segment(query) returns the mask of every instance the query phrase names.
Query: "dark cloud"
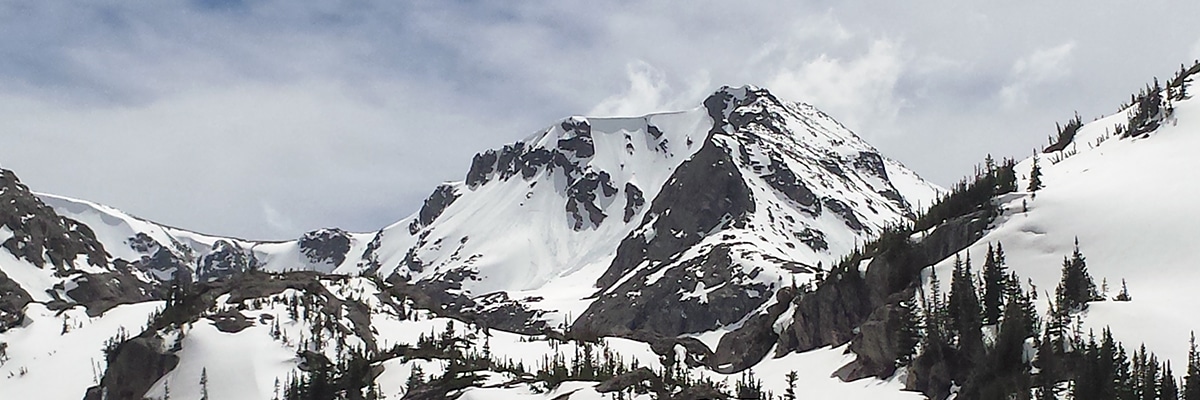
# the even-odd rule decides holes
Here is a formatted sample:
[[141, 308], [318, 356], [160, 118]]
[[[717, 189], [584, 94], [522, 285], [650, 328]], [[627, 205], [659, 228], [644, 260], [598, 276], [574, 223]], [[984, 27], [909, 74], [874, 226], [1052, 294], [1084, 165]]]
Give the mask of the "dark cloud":
[[1180, 63], [1200, 56], [1200, 28], [1191, 21], [1200, 11], [1200, 2], [1060, 2], [1053, 5], [938, 1], [902, 2], [762, 2], [746, 7], [718, 1], [667, 2], [311, 2], [206, 0], [171, 3], [119, 2], [9, 2], [0, 5], [0, 163], [15, 170], [36, 189], [95, 200], [152, 219], [209, 232], [260, 238], [287, 238], [324, 225], [371, 231], [409, 214], [439, 181], [461, 179], [473, 153], [522, 138], [568, 114], [631, 114], [692, 107], [719, 85], [759, 84], [791, 99], [816, 104], [898, 160], [943, 185], [953, 182], [986, 154], [1023, 157], [1043, 142], [1055, 124], [1079, 111], [1086, 119], [1108, 113], [1151, 78], [1172, 73]]

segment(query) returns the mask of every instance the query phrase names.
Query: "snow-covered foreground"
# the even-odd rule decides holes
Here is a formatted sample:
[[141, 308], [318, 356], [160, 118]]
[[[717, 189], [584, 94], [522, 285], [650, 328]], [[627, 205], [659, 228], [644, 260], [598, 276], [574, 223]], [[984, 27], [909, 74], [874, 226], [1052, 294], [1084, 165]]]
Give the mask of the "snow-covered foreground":
[[[349, 351], [367, 346], [358, 336], [333, 334], [336, 329], [314, 329], [314, 322], [323, 318], [314, 304], [307, 320], [305, 306], [296, 307], [296, 319], [290, 315], [289, 304], [311, 295], [292, 289], [270, 296], [228, 304], [229, 295], [222, 296], [204, 317], [179, 329], [160, 330], [164, 350], [172, 349], [181, 362], [153, 385], [147, 394], [148, 398], [200, 398], [202, 375], [210, 399], [270, 399], [280, 397], [288, 381], [303, 374], [298, 350], [314, 350], [332, 359], [344, 358]], [[131, 337], [139, 334], [152, 314], [164, 307], [160, 301], [118, 307], [96, 318], [88, 318], [80, 307], [57, 314], [37, 302], [27, 306], [28, 324], [0, 334], [0, 341], [10, 343], [6, 360], [0, 367], [0, 398], [82, 399], [87, 388], [97, 384], [106, 367], [103, 351], [107, 340], [126, 334]], [[449, 328], [461, 336], [473, 338], [463, 351], [488, 352], [493, 359], [522, 364], [530, 372], [558, 353], [568, 359], [581, 350], [581, 344], [493, 330], [485, 332], [458, 320], [436, 317], [416, 309], [404, 314], [377, 299], [374, 284], [364, 277], [334, 280], [321, 280], [329, 293], [339, 300], [362, 302], [371, 310], [369, 328], [380, 348], [417, 344], [421, 336], [437, 337]], [[798, 372], [797, 392], [807, 397], [857, 399], [894, 399], [921, 398], [916, 393], [902, 392], [901, 378], [887, 381], [868, 379], [848, 384], [830, 376], [833, 371], [855, 358], [842, 348], [822, 349], [763, 361], [751, 370], [766, 390], [780, 395], [786, 387], [785, 375], [790, 371]], [[482, 385], [462, 391], [462, 399], [552, 399], [570, 393], [570, 399], [609, 399], [616, 395], [595, 392], [598, 382], [568, 381], [554, 388], [517, 382], [520, 377], [506, 372], [484, 371]], [[445, 371], [448, 360], [396, 357], [375, 362], [382, 370], [374, 381], [384, 399], [402, 398], [415, 364], [429, 377]], [[625, 364], [661, 370], [661, 358], [644, 343], [618, 338], [605, 338], [591, 348], [612, 351]], [[240, 312], [252, 324], [237, 332], [224, 332], [216, 328], [217, 313]], [[725, 375], [696, 367], [691, 373], [731, 387], [742, 375]], [[342, 327], [355, 326], [347, 315], [332, 322]], [[319, 325], [333, 327], [328, 321]]]
[[49, 310], [41, 303], [30, 303], [26, 308], [27, 321], [24, 326], [0, 333], [0, 343], [8, 343], [5, 357], [0, 359], [0, 398], [7, 399], [39, 398], [48, 399], [82, 399], [87, 388], [97, 384], [106, 366], [104, 351], [106, 341], [118, 336], [121, 331], [128, 332], [127, 336], [133, 336], [142, 330], [151, 314], [163, 306], [163, 302], [156, 301], [138, 304], [119, 306], [98, 317], [89, 318], [81, 306], [59, 312]]

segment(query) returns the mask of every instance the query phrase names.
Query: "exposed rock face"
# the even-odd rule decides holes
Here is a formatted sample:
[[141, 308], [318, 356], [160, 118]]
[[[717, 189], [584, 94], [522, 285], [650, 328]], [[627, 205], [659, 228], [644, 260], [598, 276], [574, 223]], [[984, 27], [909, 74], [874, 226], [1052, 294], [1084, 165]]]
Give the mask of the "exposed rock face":
[[561, 123], [562, 129], [567, 133], [565, 138], [558, 140], [558, 147], [563, 150], [573, 153], [576, 158], [583, 159], [589, 158], [593, 156], [595, 152], [590, 124], [588, 120], [581, 118], [570, 118]]
[[656, 280], [650, 276], [656, 271], [645, 270], [600, 296], [575, 322], [572, 329], [594, 335], [608, 335], [627, 336], [639, 330], [662, 336], [676, 336], [684, 333], [705, 331], [736, 322], [765, 302], [769, 297], [768, 287], [752, 281], [738, 269], [731, 268], [730, 250], [726, 247], [717, 247], [703, 257], [691, 259], [677, 266], [658, 272], [662, 275]]
[[128, 246], [142, 256], [138, 259], [130, 260], [118, 259], [114, 260], [114, 264], [131, 268], [148, 273], [152, 277], [161, 282], [173, 280], [176, 273], [181, 272], [186, 275], [188, 280], [192, 280], [192, 258], [193, 250], [179, 242], [173, 242], [170, 247], [152, 238], [144, 232], [138, 232], [135, 236], [128, 238], [126, 242]]
[[253, 254], [236, 243], [223, 240], [218, 240], [213, 246], [210, 252], [201, 257], [198, 263], [197, 274], [197, 279], [201, 281], [208, 281], [255, 269], [259, 263]]
[[846, 226], [854, 230], [859, 231], [867, 229], [854, 214], [854, 210], [841, 201], [836, 199], [827, 197], [823, 201], [825, 208], [837, 215], [841, 217]]
[[0, 170], [0, 227], [11, 232], [11, 236], [0, 245], [15, 256], [28, 261], [36, 266], [41, 267], [48, 263], [57, 269], [58, 274], [66, 276], [75, 267], [71, 264], [80, 256], [84, 257], [81, 261], [98, 266], [108, 266], [108, 261], [104, 248], [96, 239], [94, 234], [90, 228], [73, 220], [61, 217], [28, 190], [18, 179], [15, 174], [8, 170]]
[[[825, 346], [838, 346], [849, 342], [858, 359], [837, 372], [843, 380], [853, 380], [871, 376], [888, 377], [895, 371], [894, 362], [899, 351], [895, 333], [900, 325], [899, 301], [913, 298], [920, 271], [926, 266], [954, 254], [980, 238], [988, 223], [984, 211], [949, 220], [915, 243], [902, 238], [885, 246], [887, 250], [871, 259], [864, 275], [855, 270], [843, 271], [830, 277], [814, 291], [797, 297], [793, 322], [779, 339], [778, 352], [806, 351]], [[923, 363], [919, 359], [910, 376], [910, 389], [931, 390], [945, 387], [941, 381], [950, 367], [930, 361]]]
[[17, 326], [21, 325], [25, 317], [23, 313], [24, 306], [33, 300], [31, 296], [26, 292], [14, 281], [10, 279], [0, 270], [0, 333]]
[[358, 265], [363, 274], [368, 275], [378, 275], [381, 265], [378, 252], [382, 246], [382, 242], [384, 235], [384, 231], [380, 230], [374, 235], [372, 239], [367, 245], [361, 257]]
[[865, 281], [858, 275], [857, 270], [849, 273], [835, 274], [829, 278], [814, 291], [797, 295], [796, 306], [792, 317], [794, 322], [786, 329], [787, 334], [780, 336], [777, 354], [808, 351], [819, 347], [841, 345], [852, 339], [854, 335], [853, 331], [871, 312]]
[[[777, 342], [781, 352], [844, 344], [854, 338], [855, 331], [885, 299], [873, 300], [869, 280], [883, 278], [861, 275], [856, 271], [838, 274], [816, 291], [798, 294], [782, 290], [781, 281], [759, 277], [766, 268], [775, 268], [769, 276], [779, 276], [779, 272], [823, 274], [817, 267], [792, 260], [786, 251], [776, 256], [738, 239], [753, 233], [759, 241], [765, 241], [755, 224], [769, 224], [773, 230], [786, 230], [791, 239], [817, 252], [831, 250], [827, 235], [812, 222], [827, 213], [836, 216], [848, 230], [867, 238], [884, 225], [870, 219], [884, 207], [899, 216], [912, 215], [903, 197], [890, 197], [881, 193], [897, 193], [888, 180], [887, 162], [874, 151], [838, 149], [843, 139], [825, 131], [793, 131], [792, 115], [806, 110], [784, 105], [763, 90], [724, 89], [704, 101], [713, 125], [701, 148], [678, 168], [653, 200], [639, 227], [622, 241], [610, 266], [597, 282], [596, 299], [576, 321], [572, 330], [587, 335], [653, 336], [668, 337], [711, 330], [740, 321], [740, 326], [723, 338], [705, 363], [735, 372], [762, 359]], [[794, 323], [779, 332], [773, 324], [791, 305], [795, 296]], [[806, 135], [828, 141], [838, 150], [809, 147]], [[856, 198], [843, 196], [844, 187], [870, 193]], [[781, 297], [767, 307], [773, 295]], [[883, 298], [895, 291], [884, 289]], [[828, 118], [818, 114], [810, 118]]]
[[334, 228], [322, 229], [306, 233], [299, 240], [299, 246], [304, 255], [313, 263], [323, 263], [335, 266], [339, 265], [344, 261], [351, 244], [351, 239], [348, 233], [340, 229]]
[[643, 192], [638, 187], [632, 183], [627, 183], [625, 187], [626, 201], [623, 220], [625, 222], [630, 222], [634, 216], [638, 214], [645, 203]]
[[174, 368], [179, 362], [178, 356], [161, 352], [162, 340], [152, 335], [145, 335], [128, 340], [120, 344], [107, 355], [108, 366], [99, 386], [89, 388], [84, 398], [86, 400], [125, 399], [141, 399], [154, 383]]
[[588, 170], [568, 186], [567, 193], [566, 211], [573, 221], [573, 229], [577, 231], [589, 227], [598, 227], [607, 216], [596, 203], [597, 197], [612, 198], [617, 192], [617, 188], [612, 185], [611, 178], [608, 173], [602, 171], [598, 173], [592, 170]]
[[482, 327], [498, 329], [517, 333], [534, 334], [545, 332], [550, 327], [539, 318], [544, 315], [544, 311], [532, 309], [527, 305], [542, 300], [538, 298], [510, 299], [506, 292], [490, 293], [472, 298], [462, 292], [462, 282], [474, 276], [467, 271], [455, 270], [448, 272], [437, 279], [424, 280], [409, 284], [395, 274], [388, 282], [395, 285], [392, 290], [404, 298], [411, 299], [418, 308], [428, 309], [437, 314], [472, 322]]
[[715, 370], [727, 373], [739, 372], [752, 366], [767, 356], [779, 337], [774, 325], [777, 320], [789, 307], [795, 294], [795, 289], [786, 287], [776, 292], [776, 302], [765, 311], [748, 318], [742, 326], [721, 337], [717, 347], [707, 366]]
[[700, 151], [678, 168], [675, 174], [652, 204], [640, 227], [622, 242], [611, 266], [598, 281], [597, 287], [606, 288], [616, 283], [617, 279], [644, 263], [660, 263], [694, 245], [711, 231], [726, 224], [736, 224], [746, 213], [754, 211], [755, 205], [749, 189], [724, 149], [714, 141], [708, 140]]
[[804, 210], [815, 216], [820, 214], [821, 210], [817, 197], [782, 161], [777, 154], [772, 154], [771, 163], [767, 168], [771, 172], [763, 176], [764, 180], [774, 188], [786, 196], [800, 206]]
[[422, 228], [430, 224], [448, 207], [460, 196], [452, 185], [443, 184], [438, 186], [435, 190], [424, 202], [418, 214], [417, 218], [410, 223], [409, 228], [410, 234], [415, 234]]
[[161, 288], [135, 278], [125, 270], [118, 268], [118, 272], [112, 273], [86, 274], [79, 274], [72, 279], [76, 287], [65, 293], [75, 301], [86, 306], [88, 315], [97, 316], [118, 305], [135, 303], [157, 299], [163, 294]]
[[898, 303], [906, 297], [910, 299], [913, 294], [911, 290], [896, 294], [896, 302], [889, 302], [875, 309], [858, 328], [859, 332], [851, 343], [850, 348], [855, 354], [866, 355], [845, 366], [835, 374], [844, 381], [852, 381], [872, 376], [885, 377], [890, 376], [896, 371], [895, 360], [899, 357], [900, 350], [895, 336], [902, 328], [905, 323]]

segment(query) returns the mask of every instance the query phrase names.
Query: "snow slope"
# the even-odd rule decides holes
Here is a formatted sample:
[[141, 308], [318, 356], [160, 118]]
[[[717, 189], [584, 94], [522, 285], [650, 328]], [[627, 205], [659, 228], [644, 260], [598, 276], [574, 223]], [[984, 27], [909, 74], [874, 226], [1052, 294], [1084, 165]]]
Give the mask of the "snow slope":
[[[1200, 268], [1197, 263], [1196, 244], [1200, 242], [1200, 213], [1196, 208], [1200, 185], [1194, 173], [1200, 169], [1200, 101], [1192, 99], [1175, 102], [1175, 113], [1147, 137], [1125, 138], [1109, 137], [1127, 118], [1125, 111], [1084, 125], [1067, 152], [1078, 152], [1064, 158], [1062, 151], [1038, 156], [1045, 188], [1035, 193], [1017, 192], [997, 199], [1005, 210], [985, 236], [968, 249], [975, 261], [974, 269], [977, 273], [988, 243], [1002, 243], [1010, 269], [1025, 279], [1025, 289], [1036, 287], [1043, 312], [1060, 279], [1063, 258], [1071, 254], [1077, 237], [1089, 271], [1098, 288], [1107, 281], [1109, 299], [1117, 295], [1124, 278], [1133, 302], [1093, 302], [1085, 313], [1082, 335], [1111, 326], [1114, 337], [1132, 349], [1144, 343], [1148, 350], [1176, 365], [1186, 365], [1189, 334], [1200, 326], [1200, 315], [1189, 310], [1200, 303]], [[1026, 189], [1033, 158], [1018, 163], [1019, 189]], [[953, 256], [934, 266], [944, 281], [951, 276]]]
[[88, 317], [82, 307], [71, 308], [61, 313], [48, 310], [40, 303], [30, 303], [26, 309], [27, 321], [24, 326], [0, 333], [0, 343], [8, 343], [7, 358], [0, 360], [0, 398], [82, 399], [87, 388], [98, 383], [106, 365], [103, 349], [107, 340], [118, 336], [118, 332], [125, 331], [127, 336], [134, 336], [143, 329], [149, 315], [163, 306], [162, 302], [155, 301], [117, 307], [98, 317]]

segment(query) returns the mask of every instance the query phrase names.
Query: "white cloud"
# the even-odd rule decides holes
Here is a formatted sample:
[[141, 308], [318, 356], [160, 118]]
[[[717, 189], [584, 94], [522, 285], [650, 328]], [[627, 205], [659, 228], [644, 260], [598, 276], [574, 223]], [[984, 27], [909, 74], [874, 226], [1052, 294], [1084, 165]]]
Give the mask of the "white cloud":
[[274, 207], [269, 204], [264, 200], [259, 200], [263, 215], [263, 219], [269, 227], [281, 235], [286, 235], [294, 232], [298, 229], [292, 219], [281, 213]]
[[900, 46], [888, 40], [880, 39], [872, 42], [864, 53], [851, 57], [838, 57], [822, 54], [794, 65], [784, 66], [767, 81], [767, 86], [783, 98], [801, 100], [815, 105], [852, 129], [862, 132], [870, 132], [872, 127], [884, 125], [895, 119], [899, 111], [904, 105], [904, 100], [895, 95], [895, 86], [905, 67], [905, 63], [900, 51]]
[[626, 64], [626, 75], [630, 85], [624, 92], [607, 97], [591, 109], [587, 114], [593, 116], [638, 116], [656, 112], [669, 111], [698, 106], [698, 99], [709, 91], [713, 90], [707, 71], [699, 71], [694, 78], [686, 81], [684, 90], [676, 90], [668, 83], [665, 73], [644, 61], [636, 60]]
[[1039, 49], [1028, 55], [1017, 60], [1012, 66], [1010, 82], [1001, 89], [1000, 94], [1004, 107], [1010, 109], [1026, 105], [1028, 101], [1029, 91], [1033, 86], [1062, 79], [1070, 75], [1069, 60], [1072, 53], [1076, 46], [1075, 41], [1070, 41], [1054, 47]]

